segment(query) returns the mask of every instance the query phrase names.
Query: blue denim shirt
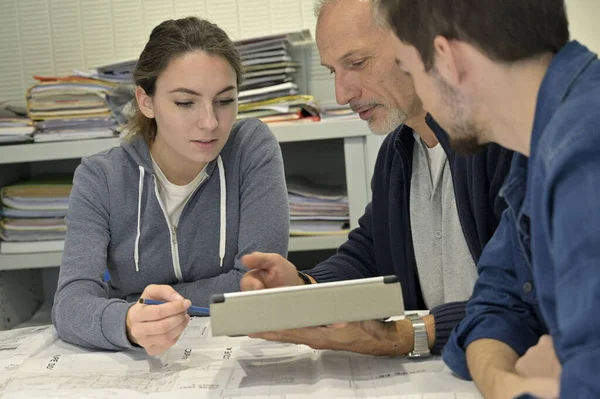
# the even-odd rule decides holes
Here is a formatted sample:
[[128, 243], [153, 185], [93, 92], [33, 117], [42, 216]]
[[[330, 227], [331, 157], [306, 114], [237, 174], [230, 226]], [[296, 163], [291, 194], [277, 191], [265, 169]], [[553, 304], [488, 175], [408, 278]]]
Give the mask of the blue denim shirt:
[[553, 336], [557, 355], [563, 367], [561, 379], [561, 398], [600, 398], [600, 62], [596, 56], [577, 42], [571, 42], [554, 57], [540, 88], [532, 135], [530, 157], [515, 155], [509, 176], [501, 192], [508, 205], [496, 234], [486, 247], [478, 264], [479, 276], [473, 295], [467, 306], [467, 316], [453, 332], [443, 354], [444, 361], [455, 373], [464, 378], [470, 378], [465, 353], [469, 344], [480, 339], [494, 339], [509, 344], [520, 356], [537, 343], [540, 335], [548, 332]]

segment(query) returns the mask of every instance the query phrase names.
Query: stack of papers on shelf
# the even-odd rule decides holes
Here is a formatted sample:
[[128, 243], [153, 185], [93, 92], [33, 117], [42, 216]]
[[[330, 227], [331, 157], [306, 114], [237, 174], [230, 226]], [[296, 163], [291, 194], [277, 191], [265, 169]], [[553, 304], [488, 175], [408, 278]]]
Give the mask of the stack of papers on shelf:
[[251, 118], [256, 118], [266, 123], [300, 121], [319, 121], [317, 108], [313, 105], [313, 97], [305, 95], [296, 95], [294, 96], [288, 96], [246, 104], [239, 104], [239, 110], [238, 119]]
[[72, 177], [48, 177], [39, 180], [23, 182], [3, 187], [0, 191], [0, 199], [2, 203], [0, 226], [0, 253], [19, 253], [57, 251], [62, 250], [66, 233], [65, 217], [68, 209], [68, 199], [72, 186]]
[[294, 176], [287, 179], [290, 213], [290, 235], [300, 235], [347, 234], [349, 230], [349, 215], [348, 198], [344, 187], [319, 185], [305, 178]]
[[236, 42], [241, 55], [245, 73], [244, 80], [239, 89], [239, 110], [238, 119], [251, 118], [257, 118], [266, 123], [287, 122], [307, 118], [318, 121], [318, 113], [312, 97], [299, 95], [298, 86], [294, 81], [294, 77], [299, 65], [290, 55], [288, 51], [289, 46], [305, 44], [311, 40], [309, 31], [302, 31], [297, 33], [275, 35]]
[[106, 100], [114, 118], [115, 118], [120, 127], [124, 127], [129, 121], [133, 115], [136, 107], [135, 92], [136, 86], [135, 86], [133, 74], [137, 65], [138, 59], [132, 59], [99, 66], [90, 71], [74, 71], [75, 75], [107, 82], [118, 85], [106, 95]]
[[107, 95], [118, 86], [116, 83], [77, 76], [68, 76], [55, 78], [35, 77], [40, 82], [28, 89], [26, 98], [28, 113], [31, 119], [35, 120], [38, 130], [34, 135], [34, 142], [58, 141], [109, 137], [114, 136], [117, 129], [117, 124], [107, 103]]
[[358, 115], [353, 111], [349, 105], [340, 105], [335, 102], [318, 101], [319, 114], [322, 120], [329, 120], [352, 119], [357, 119]]
[[0, 144], [5, 143], [12, 143], [27, 142], [32, 140], [32, 134], [36, 131], [30, 118], [22, 117], [18, 117], [0, 117]]
[[35, 122], [39, 132], [34, 138], [35, 142], [61, 141], [70, 140], [78, 140], [98, 138], [111, 137], [115, 136], [117, 129], [117, 124], [115, 120], [112, 116], [104, 116], [100, 117], [77, 118], [55, 119]]
[[137, 65], [138, 59], [131, 59], [133, 60], [128, 60], [109, 64], [96, 67], [96, 71], [95, 76], [97, 79], [121, 83], [129, 83], [133, 82], [133, 73]]

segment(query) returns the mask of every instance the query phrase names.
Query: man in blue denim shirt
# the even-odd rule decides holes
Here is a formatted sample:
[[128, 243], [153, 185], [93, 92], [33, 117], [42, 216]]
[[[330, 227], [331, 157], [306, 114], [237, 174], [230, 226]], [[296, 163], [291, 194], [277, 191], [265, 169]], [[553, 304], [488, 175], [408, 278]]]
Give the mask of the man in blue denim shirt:
[[[467, 308], [467, 316], [454, 331], [442, 354], [445, 362], [459, 376], [473, 379], [485, 397], [504, 398], [524, 394], [549, 397], [598, 398], [600, 394], [600, 208], [600, 62], [596, 55], [577, 42], [570, 42], [564, 0], [382, 0], [381, 10], [400, 39], [397, 43], [398, 66], [413, 76], [416, 90], [425, 107], [448, 132], [455, 149], [469, 152], [492, 141], [516, 151], [510, 174], [501, 192], [508, 205], [496, 234], [486, 247], [478, 265], [479, 277]], [[527, 352], [543, 336], [539, 348]]]

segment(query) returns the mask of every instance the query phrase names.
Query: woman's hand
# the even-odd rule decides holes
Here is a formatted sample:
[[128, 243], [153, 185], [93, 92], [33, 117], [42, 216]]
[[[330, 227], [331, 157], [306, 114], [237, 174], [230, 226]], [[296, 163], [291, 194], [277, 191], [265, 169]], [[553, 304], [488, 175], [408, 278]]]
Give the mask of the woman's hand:
[[148, 354], [153, 356], [163, 352], [175, 344], [191, 319], [186, 311], [191, 305], [191, 301], [184, 298], [168, 285], [148, 285], [142, 294], [142, 298], [164, 301], [166, 304], [156, 305], [146, 305], [138, 302], [128, 309], [126, 320], [127, 333], [129, 341], [144, 348]]

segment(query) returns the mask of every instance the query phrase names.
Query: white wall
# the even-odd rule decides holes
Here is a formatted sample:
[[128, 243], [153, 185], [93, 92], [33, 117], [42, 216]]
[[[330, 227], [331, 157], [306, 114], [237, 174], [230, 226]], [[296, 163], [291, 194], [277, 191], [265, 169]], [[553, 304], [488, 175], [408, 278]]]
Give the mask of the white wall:
[[578, 40], [596, 53], [600, 53], [600, 0], [567, 0], [567, 9], [570, 22], [572, 38]]
[[138, 57], [152, 28], [165, 19], [194, 15], [205, 17], [218, 24], [234, 39], [298, 30], [306, 28], [314, 31], [313, 0], [0, 0], [0, 100], [23, 103], [25, 89], [34, 82], [32, 75], [47, 75], [52, 76], [68, 74], [74, 69], [85, 69], [116, 61]]
[[[23, 103], [25, 89], [34, 82], [32, 75], [61, 75], [70, 73], [74, 69], [83, 69], [138, 56], [152, 28], [162, 20], [190, 15], [197, 15], [211, 19], [225, 29], [233, 39], [237, 39], [307, 28], [314, 32], [313, 0], [0, 0], [0, 100], [10, 100], [17, 103]], [[572, 35], [594, 51], [600, 52], [600, 0], [567, 0]], [[319, 72], [318, 60], [315, 56], [313, 68]]]

